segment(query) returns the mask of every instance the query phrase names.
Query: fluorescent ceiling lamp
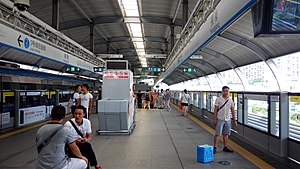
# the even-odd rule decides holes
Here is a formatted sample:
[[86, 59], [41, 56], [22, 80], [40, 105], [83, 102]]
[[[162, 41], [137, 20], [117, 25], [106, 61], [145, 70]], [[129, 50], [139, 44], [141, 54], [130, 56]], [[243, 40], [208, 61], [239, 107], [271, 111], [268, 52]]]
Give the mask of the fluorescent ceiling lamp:
[[[132, 41], [133, 42], [138, 56], [140, 60], [141, 62], [142, 60], [142, 67], [147, 67], [147, 64], [146, 59], [144, 56], [146, 55], [144, 41], [142, 27], [140, 19], [139, 9], [138, 2], [137, 0], [118, 0], [119, 5], [122, 11], [123, 16], [124, 18], [124, 22], [125, 22], [128, 29], [129, 30]], [[142, 57], [143, 55], [143, 59]]]
[[128, 24], [131, 30], [132, 35], [133, 39], [135, 37], [142, 37], [142, 33], [141, 24], [139, 23], [130, 23]]
[[125, 16], [139, 16], [139, 12], [138, 7], [137, 0], [121, 0], [121, 2], [122, 2], [125, 13]]
[[144, 41], [143, 38], [139, 37], [141, 38], [137, 37], [132, 38], [132, 41], [135, 42], [143, 42]]
[[146, 61], [146, 58], [140, 57], [139, 56], [139, 60], [142, 61]]
[[140, 23], [140, 18], [138, 17], [124, 17], [124, 23]]
[[136, 48], [139, 49], [144, 49], [145, 47], [144, 48], [144, 43], [142, 42], [134, 42]]
[[138, 55], [141, 56], [145, 56], [146, 55], [145, 51], [141, 52], [137, 52]]
[[145, 52], [145, 49], [136, 49], [137, 52]]

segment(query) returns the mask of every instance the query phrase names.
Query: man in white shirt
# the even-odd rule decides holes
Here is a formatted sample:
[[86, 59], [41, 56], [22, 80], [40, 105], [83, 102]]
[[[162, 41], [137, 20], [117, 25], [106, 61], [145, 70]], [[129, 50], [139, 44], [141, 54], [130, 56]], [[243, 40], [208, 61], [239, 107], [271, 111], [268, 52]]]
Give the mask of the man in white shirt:
[[[85, 114], [85, 109], [86, 108], [81, 105], [77, 105], [75, 109], [74, 116], [71, 120], [67, 121], [64, 126], [70, 129], [78, 138], [80, 138], [75, 141], [77, 146], [79, 147], [80, 151], [88, 160], [90, 164], [90, 165], [95, 167], [95, 169], [101, 169], [101, 167], [98, 163], [94, 152], [92, 147], [90, 143], [91, 139], [92, 130], [90, 121], [87, 119], [83, 118]], [[73, 153], [68, 154], [72, 157], [73, 157]]]
[[[231, 118], [232, 116], [235, 127], [237, 127], [237, 123], [235, 117], [234, 107], [234, 103], [232, 99], [229, 96], [229, 87], [227, 86], [223, 86], [222, 91], [222, 95], [216, 99], [215, 103], [214, 114], [214, 124], [216, 128], [215, 129], [216, 131], [214, 139], [214, 152], [215, 154], [217, 149], [218, 137], [223, 134], [223, 142], [224, 146], [223, 151], [226, 152], [233, 152], [232, 150], [228, 148], [228, 136], [230, 135], [231, 127]], [[230, 115], [230, 111], [232, 115], [231, 117]]]
[[80, 85], [76, 85], [75, 88], [75, 92], [74, 92], [72, 101], [73, 103], [71, 108], [72, 114], [74, 114], [75, 108], [76, 106], [80, 104], [80, 100], [81, 86]]
[[93, 96], [88, 90], [89, 90], [89, 86], [87, 84], [83, 84], [82, 87], [82, 94], [80, 94], [80, 105], [84, 106], [86, 108], [86, 112], [87, 112], [85, 117], [88, 119], [90, 117], [88, 116], [92, 114]]
[[[38, 150], [38, 156], [36, 165], [36, 169], [85, 169], [87, 166], [88, 159], [82, 155], [78, 147], [75, 142], [79, 137], [67, 127], [63, 127], [61, 124], [65, 117], [66, 111], [64, 106], [58, 105], [59, 106], [54, 106], [51, 112], [51, 122], [43, 126], [37, 131], [36, 138], [36, 142]], [[76, 158], [71, 158], [68, 160], [65, 155], [65, 151], [64, 151], [66, 144], [67, 144], [71, 152], [75, 154]]]

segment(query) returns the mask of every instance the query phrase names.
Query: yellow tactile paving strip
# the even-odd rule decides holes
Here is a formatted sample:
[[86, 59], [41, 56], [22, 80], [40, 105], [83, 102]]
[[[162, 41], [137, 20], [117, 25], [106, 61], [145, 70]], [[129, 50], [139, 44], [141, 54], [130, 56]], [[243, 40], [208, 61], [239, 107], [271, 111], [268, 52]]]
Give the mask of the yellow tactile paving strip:
[[[258, 167], [264, 169], [275, 169], [275, 168], [263, 160], [256, 156], [239, 145], [234, 142], [230, 140], [229, 141], [229, 146], [236, 152], [240, 154], [247, 159], [252, 163]], [[210, 127], [193, 116], [191, 115], [190, 115], [187, 117], [203, 128], [213, 135], [215, 134], [215, 130]], [[178, 106], [173, 104], [174, 106], [175, 107], [179, 110]]]
[[[46, 122], [41, 123], [30, 126], [23, 128], [22, 128], [18, 130], [13, 131], [2, 135], [0, 135], [0, 139], [1, 139], [14, 135], [30, 130], [41, 126], [49, 122], [50, 121], [46, 121]], [[72, 117], [71, 116], [71, 114], [67, 115], [66, 114], [66, 118]]]

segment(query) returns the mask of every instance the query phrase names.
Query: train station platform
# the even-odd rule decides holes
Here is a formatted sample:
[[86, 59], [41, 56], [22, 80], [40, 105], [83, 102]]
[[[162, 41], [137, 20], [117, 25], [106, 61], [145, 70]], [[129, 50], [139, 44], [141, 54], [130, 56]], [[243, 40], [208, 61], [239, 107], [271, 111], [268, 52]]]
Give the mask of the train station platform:
[[[91, 116], [92, 127], [93, 129], [92, 144], [97, 157], [103, 169], [176, 169], [223, 168], [243, 168], [247, 169], [254, 168], [273, 168], [265, 162], [259, 160], [253, 163], [249, 161], [247, 156], [245, 157], [237, 152], [231, 153], [226, 153], [222, 151], [222, 146], [221, 142], [219, 143], [218, 152], [215, 156], [215, 161], [211, 163], [203, 164], [196, 161], [196, 145], [208, 144], [212, 145], [213, 141], [213, 135], [206, 129], [199, 125], [192, 116], [188, 117], [180, 117], [177, 109], [174, 106], [171, 112], [162, 109], [156, 110], [137, 110], [136, 117], [136, 127], [132, 135], [112, 135], [100, 136], [95, 133], [98, 129], [98, 119], [96, 114]], [[3, 169], [27, 169], [34, 168], [35, 164], [35, 159], [37, 155], [35, 143], [35, 135], [38, 127], [15, 135], [0, 139], [0, 168]], [[231, 165], [224, 166], [218, 162], [227, 161]]]

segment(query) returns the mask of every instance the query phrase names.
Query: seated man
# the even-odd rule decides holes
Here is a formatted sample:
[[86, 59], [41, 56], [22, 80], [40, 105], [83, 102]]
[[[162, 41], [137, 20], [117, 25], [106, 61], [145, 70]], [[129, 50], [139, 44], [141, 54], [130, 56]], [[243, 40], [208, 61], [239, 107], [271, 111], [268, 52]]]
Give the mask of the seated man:
[[[90, 163], [90, 165], [95, 167], [95, 169], [101, 169], [101, 167], [97, 162], [95, 154], [90, 143], [92, 130], [91, 129], [91, 124], [89, 120], [85, 118], [82, 118], [85, 116], [86, 112], [86, 108], [81, 105], [77, 105], [79, 106], [76, 106], [74, 114], [74, 118], [73, 118], [65, 123], [65, 127], [66, 127], [72, 130], [80, 138], [76, 140], [76, 143], [80, 150], [83, 155], [86, 156]], [[71, 153], [70, 156], [72, 157], [75, 155]]]
[[[80, 151], [75, 142], [78, 138], [69, 128], [65, 127], [61, 124], [65, 116], [66, 112], [65, 107], [61, 106], [55, 106], [51, 112], [51, 122], [43, 126], [37, 131], [36, 138], [36, 142], [38, 151], [38, 155], [36, 167], [38, 169], [86, 169], [88, 160], [80, 153]], [[64, 148], [67, 143], [70, 149], [78, 158], [72, 158], [68, 160], [65, 154]]]

